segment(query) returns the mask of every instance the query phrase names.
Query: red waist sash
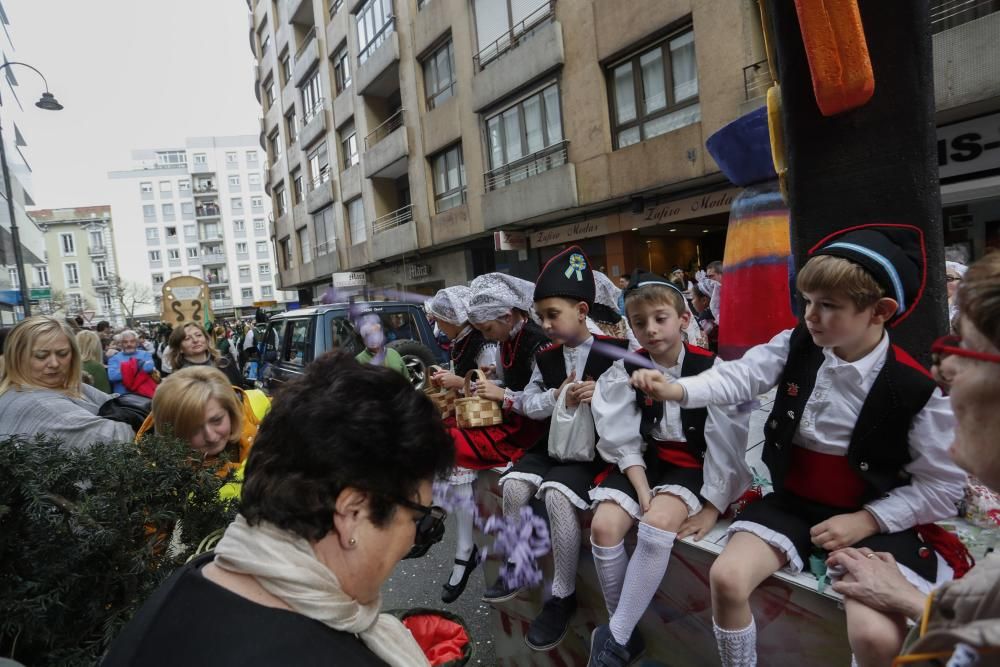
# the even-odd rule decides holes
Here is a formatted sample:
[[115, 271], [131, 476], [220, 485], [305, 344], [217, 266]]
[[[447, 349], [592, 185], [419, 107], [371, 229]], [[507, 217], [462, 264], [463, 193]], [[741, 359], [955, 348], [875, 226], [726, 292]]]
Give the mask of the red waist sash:
[[690, 445], [686, 442], [660, 441], [653, 441], [656, 448], [656, 454], [659, 459], [681, 468], [702, 468], [703, 464], [702, 460], [691, 452]]
[[784, 486], [786, 490], [802, 498], [829, 506], [856, 510], [862, 507], [867, 490], [866, 482], [851, 465], [847, 456], [819, 453], [793, 444], [790, 466], [785, 478]]

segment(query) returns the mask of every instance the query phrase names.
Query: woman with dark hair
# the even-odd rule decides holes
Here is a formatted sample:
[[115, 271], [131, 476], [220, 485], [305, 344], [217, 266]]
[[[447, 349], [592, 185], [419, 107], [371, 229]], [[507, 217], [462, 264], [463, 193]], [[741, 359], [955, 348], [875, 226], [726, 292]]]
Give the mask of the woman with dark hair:
[[240, 516], [228, 527], [214, 553], [199, 557], [176, 573], [150, 598], [112, 646], [104, 666], [210, 664], [216, 667], [284, 664], [406, 667], [429, 664], [415, 639], [396, 618], [379, 612], [381, 587], [401, 558], [421, 556], [443, 536], [444, 511], [430, 505], [432, 480], [447, 473], [454, 464], [454, 449], [433, 403], [396, 372], [372, 365], [361, 365], [345, 353], [328, 353], [305, 368], [304, 376], [284, 387], [261, 425], [246, 467]]

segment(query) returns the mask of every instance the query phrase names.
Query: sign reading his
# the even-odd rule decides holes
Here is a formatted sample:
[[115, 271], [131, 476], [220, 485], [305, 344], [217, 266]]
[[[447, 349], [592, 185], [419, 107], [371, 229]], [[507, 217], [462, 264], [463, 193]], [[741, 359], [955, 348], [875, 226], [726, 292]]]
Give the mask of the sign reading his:
[[162, 287], [161, 312], [161, 320], [174, 327], [191, 322], [203, 324], [206, 320], [210, 321], [214, 319], [210, 304], [208, 286], [203, 280], [192, 276], [178, 276], [167, 281]]

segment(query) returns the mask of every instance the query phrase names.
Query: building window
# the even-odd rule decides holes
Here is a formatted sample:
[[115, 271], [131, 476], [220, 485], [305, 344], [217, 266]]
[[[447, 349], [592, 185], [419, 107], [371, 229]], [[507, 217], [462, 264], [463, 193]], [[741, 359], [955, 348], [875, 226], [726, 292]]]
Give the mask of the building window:
[[519, 38], [548, 22], [553, 15], [553, 1], [537, 0], [526, 2], [522, 0], [474, 0], [474, 7], [478, 52], [474, 58], [475, 65], [481, 70], [488, 63], [518, 44]]
[[103, 312], [109, 314], [111, 313], [113, 309], [114, 299], [111, 294], [104, 294], [101, 296], [102, 302]]
[[335, 252], [336, 247], [335, 217], [333, 204], [313, 214], [313, 227], [316, 237], [316, 244], [314, 251], [316, 256], [324, 255], [328, 253]]
[[266, 109], [270, 109], [274, 105], [276, 98], [276, 91], [273, 76], [269, 75], [264, 81], [262, 85], [264, 97], [265, 107]]
[[301, 264], [306, 264], [310, 263], [312, 258], [309, 235], [309, 231], [307, 227], [303, 227], [297, 231], [298, 240]]
[[296, 205], [302, 202], [304, 197], [304, 183], [302, 174], [300, 168], [296, 168], [291, 174], [292, 184], [292, 190], [293, 204]]
[[315, 115], [321, 111], [323, 101], [319, 70], [317, 69], [310, 74], [301, 88], [303, 103], [303, 124], [308, 125]]
[[194, 206], [193, 202], [188, 201], [181, 203], [181, 210], [182, 216], [186, 219], [191, 219], [194, 215]]
[[9, 268], [8, 271], [9, 280], [12, 288], [15, 289], [20, 289], [20, 282], [17, 268]]
[[198, 256], [198, 247], [188, 247], [186, 250], [186, 254], [188, 259], [196, 259]]
[[144, 194], [153, 192], [153, 187], [152, 182], [140, 182], [140, 191]]
[[146, 237], [148, 241], [159, 241], [159, 230], [155, 228], [146, 228]]
[[240, 175], [232, 175], [228, 177], [228, 182], [230, 187], [236, 189], [240, 188]]
[[245, 288], [241, 288], [241, 297], [244, 299], [253, 299], [253, 287], [247, 287]]
[[70, 304], [70, 312], [79, 312], [83, 310], [84, 304], [82, 295], [78, 294], [69, 294]]
[[143, 213], [144, 219], [148, 222], [155, 222], [157, 218], [155, 205], [149, 204], [143, 206]]
[[460, 205], [465, 201], [466, 191], [466, 181], [463, 156], [461, 146], [458, 144], [432, 158], [432, 164], [436, 209], [438, 213]]
[[152, 250], [148, 252], [149, 262], [161, 262], [161, 252], [158, 250]]
[[291, 146], [298, 140], [298, 136], [299, 130], [297, 118], [293, 108], [285, 117], [286, 133], [288, 140], [288, 145]]
[[374, 50], [379, 47], [393, 31], [394, 27], [392, 0], [368, 0], [357, 13], [357, 23], [358, 43], [360, 48], [359, 57], [359, 62], [364, 63]]
[[190, 241], [197, 241], [197, 233], [195, 225], [184, 225], [184, 232], [185, 240]]
[[312, 189], [315, 189], [330, 180], [330, 171], [327, 145], [325, 141], [319, 144], [307, 157], [309, 173]]
[[242, 265], [238, 267], [238, 275], [240, 280], [243, 281], [249, 280], [251, 277], [251, 271], [249, 265]]
[[175, 216], [175, 211], [173, 203], [166, 203], [162, 205], [162, 211], [163, 217], [165, 221], [169, 220], [173, 220]]
[[200, 165], [202, 166], [207, 165], [207, 154], [203, 153], [196, 153], [193, 157], [193, 161], [195, 165]]
[[256, 218], [253, 220], [254, 228], [254, 232], [261, 232], [265, 231], [265, 222], [263, 218]]
[[237, 242], [235, 245], [236, 254], [240, 255], [244, 255], [248, 253], [248, 244], [245, 242]]
[[255, 210], [263, 209], [263, 198], [260, 196], [253, 196], [250, 198], [251, 208]]
[[353, 121], [349, 121], [338, 130], [339, 139], [341, 144], [343, 159], [343, 167], [345, 170], [358, 163], [359, 159], [358, 146], [355, 128]]
[[93, 230], [89, 232], [89, 245], [91, 249], [95, 251], [104, 251], [104, 243], [103, 232], [99, 230]]
[[94, 263], [94, 271], [97, 279], [105, 282], [108, 278], [107, 266], [106, 262], [100, 261]]
[[177, 238], [177, 227], [169, 226], [165, 228], [166, 237], [168, 240]]
[[263, 285], [261, 288], [261, 292], [262, 298], [268, 298], [273, 296], [273, 291], [271, 286], [267, 285]]
[[235, 212], [243, 210], [243, 202], [242, 198], [237, 197], [235, 198], [231, 198], [230, 203], [231, 201], [231, 211]]
[[366, 225], [364, 217], [363, 201], [360, 196], [347, 203], [347, 209], [349, 228], [352, 244], [355, 245], [366, 241]]
[[261, 40], [261, 49], [260, 51], [262, 56], [266, 54], [269, 48], [270, 44], [270, 35], [265, 34]]
[[59, 235], [60, 243], [61, 256], [75, 256], [76, 253], [75, 248], [75, 239], [73, 233], [63, 233]]
[[292, 61], [288, 50], [286, 49], [282, 54], [279, 59], [283, 85], [287, 85], [292, 78]]
[[632, 56], [608, 69], [614, 148], [622, 148], [700, 121], [700, 109], [693, 33], [690, 29]]
[[[35, 268], [37, 279], [37, 284], [41, 287], [46, 287], [50, 285], [49, 275], [47, 266], [36, 266]], [[15, 271], [16, 274], [16, 268]]]
[[225, 154], [226, 164], [231, 166], [238, 165], [239, 162], [238, 157], [238, 152], [232, 151]]
[[170, 181], [159, 181], [159, 190], [161, 194], [168, 194], [172, 193], [172, 185]]
[[286, 214], [288, 206], [286, 192], [283, 186], [279, 186], [274, 189], [274, 199], [276, 210], [276, 215], [280, 217]]
[[268, 246], [267, 241], [257, 241], [255, 244], [256, 251], [258, 255], [266, 255], [268, 250]]
[[249, 166], [256, 166], [258, 161], [258, 154], [256, 150], [247, 150], [246, 153], [246, 159]]
[[233, 227], [235, 232], [245, 232], [245, 221], [241, 219], [237, 219], [233, 221]]
[[286, 271], [294, 267], [293, 258], [293, 254], [291, 246], [291, 240], [288, 236], [278, 241], [279, 250], [280, 254], [279, 257]]
[[271, 275], [271, 269], [270, 264], [266, 263], [258, 264], [258, 274], [263, 277]]
[[168, 250], [168, 260], [172, 261], [176, 260], [180, 261], [180, 253], [179, 249], [173, 248]]
[[344, 0], [330, 0], [329, 11], [330, 18], [332, 17], [342, 8]]
[[189, 179], [178, 180], [178, 192], [189, 192], [191, 189], [191, 183]]
[[74, 286], [79, 286], [79, 274], [78, 265], [75, 263], [68, 263], [64, 265], [66, 281], [67, 286], [76, 287]]
[[344, 44], [336, 51], [332, 59], [334, 64], [335, 84], [335, 88], [338, 95], [348, 88], [352, 82], [349, 58], [349, 54], [345, 40]]
[[489, 162], [491, 170], [486, 174], [486, 190], [492, 190], [566, 163], [566, 155], [562, 132], [558, 84], [552, 84], [501, 112], [487, 119], [486, 124], [489, 149]]
[[271, 161], [272, 165], [276, 163], [281, 159], [282, 153], [282, 148], [279, 136], [279, 130], [276, 128], [268, 137], [268, 141], [271, 157]]
[[157, 167], [159, 168], [182, 167], [186, 165], [186, 151], [164, 151], [157, 153]]
[[161, 286], [164, 282], [164, 278], [163, 274], [156, 273], [152, 275], [152, 282], [154, 286]]
[[261, 186], [261, 175], [256, 173], [248, 174], [248, 182], [250, 186]]
[[455, 83], [453, 41], [449, 38], [447, 42], [433, 53], [424, 61], [423, 66], [425, 88], [427, 108], [432, 109], [453, 96]]

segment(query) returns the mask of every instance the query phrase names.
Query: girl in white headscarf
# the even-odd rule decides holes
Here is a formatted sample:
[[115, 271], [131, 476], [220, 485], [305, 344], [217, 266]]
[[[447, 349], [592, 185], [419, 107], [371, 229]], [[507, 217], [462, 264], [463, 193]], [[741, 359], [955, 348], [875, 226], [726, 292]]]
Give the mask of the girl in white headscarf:
[[595, 283], [595, 299], [587, 320], [588, 328], [594, 334], [610, 336], [614, 338], [625, 339], [629, 341], [629, 351], [636, 351], [640, 346], [631, 329], [627, 320], [618, 309], [618, 305], [622, 290], [614, 284], [606, 274], [595, 270], [593, 272]]

